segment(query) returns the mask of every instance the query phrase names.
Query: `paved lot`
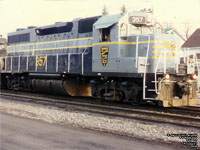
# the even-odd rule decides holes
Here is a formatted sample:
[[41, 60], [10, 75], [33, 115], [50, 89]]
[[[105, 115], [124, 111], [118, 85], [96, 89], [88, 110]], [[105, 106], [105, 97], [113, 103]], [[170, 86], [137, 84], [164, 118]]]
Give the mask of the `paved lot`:
[[0, 150], [147, 150], [145, 149], [152, 150], [165, 150], [174, 149], [169, 147], [169, 145], [164, 145], [156, 143], [157, 144], [144, 141], [134, 140], [126, 137], [113, 135], [111, 134], [97, 132], [84, 129], [70, 127], [53, 124], [46, 123], [38, 120], [33, 120], [25, 118], [15, 116], [3, 113], [0, 113], [0, 122], [1, 128], [0, 137], [1, 141], [0, 146]]

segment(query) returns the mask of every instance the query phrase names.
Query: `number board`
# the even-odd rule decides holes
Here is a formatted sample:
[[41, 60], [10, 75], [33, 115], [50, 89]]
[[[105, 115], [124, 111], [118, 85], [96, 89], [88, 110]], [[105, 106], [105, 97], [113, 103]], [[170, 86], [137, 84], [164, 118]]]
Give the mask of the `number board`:
[[134, 24], [145, 24], [145, 17], [143, 16], [130, 16], [129, 19], [129, 23]]
[[46, 60], [46, 56], [37, 56], [36, 62], [36, 66], [41, 67], [45, 66]]

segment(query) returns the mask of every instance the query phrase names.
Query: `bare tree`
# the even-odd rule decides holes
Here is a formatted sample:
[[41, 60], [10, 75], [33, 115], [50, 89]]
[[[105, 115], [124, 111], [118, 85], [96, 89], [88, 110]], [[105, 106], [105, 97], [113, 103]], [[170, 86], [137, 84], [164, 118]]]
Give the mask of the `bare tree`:
[[186, 40], [190, 37], [190, 33], [191, 27], [189, 24], [190, 23], [185, 23], [185, 36]]
[[108, 11], [106, 6], [104, 5], [103, 9], [102, 10], [102, 15], [108, 15]]
[[173, 26], [171, 22], [164, 22], [163, 25], [164, 28], [173, 28]]
[[124, 4], [121, 8], [121, 13], [124, 14], [128, 11], [127, 10]]

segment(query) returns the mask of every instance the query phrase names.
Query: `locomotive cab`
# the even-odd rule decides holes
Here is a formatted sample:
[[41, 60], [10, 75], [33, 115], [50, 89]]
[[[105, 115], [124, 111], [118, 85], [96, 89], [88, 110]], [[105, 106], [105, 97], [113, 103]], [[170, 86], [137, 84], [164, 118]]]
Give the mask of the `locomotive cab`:
[[[196, 80], [191, 80], [191, 74], [186, 71], [183, 75], [178, 71], [181, 70], [180, 57], [181, 51], [179, 42], [176, 36], [163, 33], [160, 25], [153, 20], [152, 12], [148, 10], [149, 11], [132, 12], [124, 15], [120, 14], [119, 15], [103, 16], [93, 25], [93, 60], [92, 71], [105, 78], [104, 81], [98, 81], [99, 90], [93, 91], [93, 95], [98, 95], [101, 97], [112, 97], [114, 100], [118, 94], [119, 99], [124, 98], [128, 101], [138, 102], [140, 97], [144, 101], [152, 101], [164, 107], [181, 106], [189, 106], [198, 104], [196, 92]], [[170, 78], [166, 78], [166, 74], [170, 75]], [[116, 76], [120, 76], [120, 78], [115, 78]]]

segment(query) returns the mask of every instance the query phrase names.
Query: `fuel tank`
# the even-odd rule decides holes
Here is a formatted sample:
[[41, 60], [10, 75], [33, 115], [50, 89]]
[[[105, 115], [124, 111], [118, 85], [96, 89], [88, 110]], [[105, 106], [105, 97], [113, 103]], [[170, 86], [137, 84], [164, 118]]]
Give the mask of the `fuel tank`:
[[37, 92], [49, 93], [54, 94], [62, 95], [79, 96], [91, 96], [91, 88], [89, 83], [82, 81], [72, 80], [74, 79], [70, 80], [69, 79], [64, 81], [62, 80], [43, 79], [42, 79], [32, 79], [31, 82], [32, 89]]
[[64, 95], [68, 95], [67, 91], [66, 90], [66, 85], [65, 87], [66, 82], [64, 80], [64, 82], [61, 80], [53, 80], [37, 79], [32, 79], [31, 83], [33, 90], [37, 92], [48, 93], [55, 94]]

